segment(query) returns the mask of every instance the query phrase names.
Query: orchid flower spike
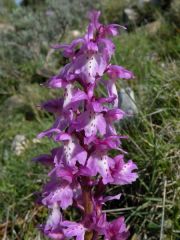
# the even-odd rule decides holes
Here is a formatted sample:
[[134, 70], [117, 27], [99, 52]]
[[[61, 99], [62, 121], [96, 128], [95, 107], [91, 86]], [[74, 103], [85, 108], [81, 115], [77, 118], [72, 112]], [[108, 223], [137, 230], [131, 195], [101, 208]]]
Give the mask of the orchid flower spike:
[[[109, 62], [115, 50], [115, 46], [110, 37], [118, 35], [122, 27], [116, 24], [104, 25], [99, 22], [100, 11], [91, 11], [88, 16], [90, 21], [85, 36], [75, 39], [69, 44], [62, 44], [53, 46], [57, 51], [61, 51], [64, 56], [69, 59], [69, 63], [62, 68], [57, 75], [49, 79], [45, 85], [50, 88], [60, 88], [65, 94], [57, 99], [51, 99], [41, 105], [41, 109], [49, 112], [54, 115], [55, 121], [51, 128], [40, 133], [37, 137], [50, 137], [58, 146], [51, 150], [51, 154], [43, 154], [33, 160], [50, 167], [49, 180], [44, 187], [41, 196], [40, 202], [49, 209], [49, 216], [46, 223], [40, 226], [41, 231], [49, 238], [58, 240], [63, 239], [92, 240], [102, 238], [108, 240], [124, 240], [128, 238], [129, 233], [122, 215], [109, 223], [105, 215], [102, 210], [106, 201], [118, 200], [121, 194], [114, 196], [105, 196], [106, 184], [120, 185], [130, 184], [137, 179], [136, 164], [132, 160], [126, 161], [124, 155], [125, 151], [121, 148], [121, 139], [127, 138], [118, 134], [113, 123], [119, 121], [126, 115], [118, 106], [118, 99], [116, 86], [116, 82], [120, 79], [129, 79], [134, 78], [133, 73], [121, 66], [113, 65]], [[78, 218], [73, 221], [65, 218], [67, 214], [63, 211], [69, 209], [70, 205], [79, 210], [76, 214], [81, 213]], [[100, 88], [102, 83], [106, 87], [106, 96], [97, 96], [98, 88]], [[110, 154], [111, 149], [115, 151], [117, 155], [113, 157]]]

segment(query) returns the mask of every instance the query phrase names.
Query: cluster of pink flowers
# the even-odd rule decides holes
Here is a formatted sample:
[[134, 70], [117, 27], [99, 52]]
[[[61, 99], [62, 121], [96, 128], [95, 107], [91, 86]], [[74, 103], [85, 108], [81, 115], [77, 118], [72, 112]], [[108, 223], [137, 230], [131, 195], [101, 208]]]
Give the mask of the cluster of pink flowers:
[[[35, 160], [50, 166], [52, 168], [49, 174], [50, 181], [44, 187], [42, 194], [41, 203], [50, 209], [50, 214], [46, 223], [41, 225], [41, 229], [45, 235], [52, 239], [75, 239], [79, 240], [88, 239], [98, 239], [101, 235], [107, 240], [126, 240], [129, 234], [123, 216], [108, 223], [105, 213], [101, 210], [106, 201], [120, 198], [120, 194], [115, 196], [105, 196], [105, 187], [107, 184], [122, 185], [129, 184], [136, 180], [137, 176], [136, 171], [137, 167], [131, 160], [124, 162], [124, 152], [121, 147], [121, 139], [127, 137], [118, 135], [114, 126], [114, 122], [121, 120], [125, 114], [122, 110], [118, 108], [118, 97], [115, 83], [117, 79], [130, 79], [134, 77], [131, 72], [120, 66], [110, 64], [110, 60], [115, 50], [115, 46], [110, 38], [117, 35], [121, 26], [115, 24], [105, 25], [101, 24], [98, 20], [100, 12], [94, 11], [89, 14], [90, 22], [84, 37], [76, 39], [69, 44], [55, 45], [54, 48], [62, 51], [64, 56], [69, 59], [69, 63], [63, 67], [57, 75], [48, 80], [46, 84], [49, 88], [59, 88], [64, 90], [64, 95], [62, 98], [50, 100], [41, 105], [42, 109], [54, 114], [55, 118], [55, 122], [51, 128], [39, 134], [40, 138], [45, 136], [51, 138], [56, 142], [60, 144], [60, 146], [51, 150], [51, 154], [45, 154], [38, 156]], [[81, 217], [77, 222], [65, 220], [62, 211], [66, 209], [71, 206], [81, 211]], [[103, 89], [107, 92], [106, 96], [97, 97], [97, 89]], [[111, 158], [108, 154], [111, 150], [115, 150], [120, 153], [116, 156]]]

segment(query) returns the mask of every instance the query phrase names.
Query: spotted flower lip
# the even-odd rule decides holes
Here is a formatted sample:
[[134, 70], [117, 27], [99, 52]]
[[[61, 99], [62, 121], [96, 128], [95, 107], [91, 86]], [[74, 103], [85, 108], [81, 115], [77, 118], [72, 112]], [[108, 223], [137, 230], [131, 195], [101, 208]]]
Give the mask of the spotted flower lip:
[[113, 177], [114, 181], [113, 180], [112, 184], [118, 184], [122, 185], [129, 184], [133, 182], [137, 179], [138, 176], [136, 172], [133, 171], [137, 169], [137, 165], [130, 160], [126, 163], [124, 161], [124, 156], [122, 155], [118, 155], [114, 158], [115, 166], [114, 164], [114, 169], [110, 169], [112, 170], [111, 173]]
[[63, 151], [61, 154], [61, 161], [66, 165], [71, 166], [75, 166], [78, 161], [80, 165], [81, 164], [84, 165], [87, 158], [87, 153], [85, 149], [79, 144], [77, 139], [69, 134], [65, 133], [64, 133], [58, 136], [57, 135], [58, 141], [63, 141], [64, 145], [63, 146]]
[[105, 184], [109, 183], [113, 181], [113, 179], [111, 175], [110, 169], [114, 164], [113, 160], [104, 153], [96, 153], [91, 155], [87, 162], [87, 166], [90, 170], [92, 174], [92, 176], [96, 176], [98, 172], [101, 175], [103, 183]]
[[[125, 116], [125, 112], [118, 108], [118, 92], [116, 86], [118, 79], [129, 79], [134, 78], [133, 73], [121, 66], [111, 64], [110, 61], [115, 51], [115, 46], [110, 37], [117, 36], [123, 27], [117, 24], [113, 24], [105, 25], [99, 22], [100, 11], [91, 11], [88, 16], [90, 22], [87, 28], [85, 35], [72, 41], [70, 44], [58, 44], [51, 46], [56, 50], [61, 52], [70, 62], [62, 67], [57, 74], [49, 79], [44, 85], [50, 89], [53, 88], [63, 90], [63, 95], [55, 99], [51, 99], [41, 104], [40, 108], [52, 114], [55, 120], [52, 126], [48, 129], [38, 134], [38, 138], [42, 138], [47, 137], [52, 139], [56, 145], [49, 154], [43, 154], [33, 159], [36, 162], [41, 163], [49, 167], [50, 171], [48, 175], [48, 180], [43, 189], [41, 195], [40, 202], [49, 209], [49, 216], [45, 224], [41, 224], [40, 228], [44, 235], [51, 239], [62, 240], [68, 240], [72, 239], [81, 240], [86, 240], [88, 234], [92, 235], [94, 240], [101, 238], [108, 240], [127, 240], [129, 233], [123, 217], [119, 217], [111, 222], [107, 221], [107, 217], [103, 210], [106, 206], [106, 202], [114, 200], [120, 201], [121, 192], [114, 196], [107, 196], [104, 192], [108, 184], [120, 186], [133, 183], [137, 178], [137, 165], [132, 160], [126, 161], [124, 156], [127, 152], [121, 148], [122, 143], [127, 137], [116, 131], [115, 123], [122, 120]], [[77, 222], [63, 218], [68, 215], [72, 206], [82, 214]], [[102, 85], [104, 90], [102, 97], [99, 90]]]
[[52, 211], [48, 218], [46, 223], [45, 225], [40, 227], [40, 228], [44, 233], [44, 234], [53, 239], [64, 239], [64, 235], [60, 226], [60, 225], [62, 221], [62, 215], [59, 208], [57, 203], [55, 203], [52, 208]]
[[103, 116], [103, 114], [99, 113], [94, 113], [90, 111], [86, 111], [84, 112], [78, 116], [76, 121], [75, 121], [73, 125], [77, 132], [78, 131], [84, 130], [85, 131], [85, 135], [86, 137], [95, 136], [97, 133], [98, 132], [102, 135], [104, 135], [106, 130], [106, 124], [105, 120]]

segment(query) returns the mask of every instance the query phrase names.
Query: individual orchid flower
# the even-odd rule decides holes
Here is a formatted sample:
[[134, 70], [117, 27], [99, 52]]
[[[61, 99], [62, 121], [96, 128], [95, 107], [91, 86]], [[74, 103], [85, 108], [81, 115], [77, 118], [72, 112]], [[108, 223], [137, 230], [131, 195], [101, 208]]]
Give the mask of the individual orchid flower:
[[37, 138], [50, 137], [54, 136], [52, 135], [57, 135], [61, 134], [63, 129], [67, 126], [67, 122], [65, 123], [64, 119], [57, 118], [55, 122], [52, 127], [42, 132], [37, 135]]
[[[115, 50], [115, 46], [110, 37], [116, 36], [122, 28], [120, 25], [114, 24], [105, 25], [99, 22], [100, 11], [91, 11], [88, 16], [90, 21], [85, 36], [75, 39], [69, 44], [53, 45], [54, 49], [62, 51], [63, 54], [69, 61], [55, 76], [50, 78], [45, 84], [48, 88], [57, 88], [63, 91], [63, 96], [48, 101], [41, 104], [40, 108], [54, 115], [55, 120], [52, 126], [38, 135], [39, 138], [48, 137], [52, 139], [57, 146], [52, 149], [50, 154], [42, 154], [33, 160], [46, 165], [50, 168], [49, 176], [50, 180], [44, 186], [39, 202], [48, 208], [51, 212], [46, 223], [40, 227], [43, 233], [49, 238], [59, 240], [68, 240], [72, 239], [81, 240], [96, 240], [100, 238], [107, 240], [126, 240], [129, 235], [123, 216], [108, 223], [106, 215], [103, 211], [106, 206], [106, 202], [114, 200], [119, 201], [121, 194], [113, 196], [107, 196], [105, 191], [107, 184], [112, 185], [116, 184], [120, 186], [134, 182], [137, 178], [137, 165], [130, 160], [126, 162], [123, 155], [128, 153], [122, 149], [121, 141], [128, 137], [120, 135], [116, 130], [115, 123], [122, 120], [125, 114], [118, 106], [118, 94], [116, 86], [117, 79], [127, 79], [134, 78], [133, 73], [120, 66], [115, 65], [111, 65], [110, 61]], [[78, 210], [78, 221], [72, 221], [63, 219], [67, 214], [66, 208], [69, 214], [70, 206]], [[97, 94], [102, 84], [107, 90], [107, 96], [102, 96]], [[111, 156], [112, 151], [115, 156]], [[63, 217], [61, 213], [65, 213]]]
[[76, 237], [76, 240], [84, 240], [85, 232], [87, 229], [82, 225], [84, 224], [68, 221], [64, 221], [62, 224], [63, 227], [65, 227], [63, 231], [65, 236], [68, 238], [66, 239], [72, 239], [72, 237]]
[[69, 221], [63, 221], [61, 213], [57, 203], [56, 202], [53, 206], [52, 212], [49, 217], [45, 225], [46, 226], [41, 227], [41, 228], [45, 234], [49, 237], [53, 239], [59, 240], [70, 239], [73, 237], [76, 237], [76, 240], [83, 240], [84, 238], [85, 232], [86, 230], [84, 226], [80, 223], [73, 222]]
[[63, 151], [61, 154], [61, 160], [59, 161], [63, 161], [64, 164], [71, 166], [76, 166], [74, 165], [78, 162], [83, 165], [84, 165], [87, 158], [87, 153], [85, 149], [79, 144], [77, 139], [69, 134], [64, 133], [66, 134], [62, 134], [58, 136], [57, 135], [56, 141], [61, 141], [64, 143], [63, 147]]
[[129, 184], [135, 181], [137, 178], [138, 177], [136, 172], [132, 172], [137, 169], [136, 163], [135, 165], [131, 160], [126, 163], [124, 161], [124, 156], [122, 155], [117, 155], [114, 159], [114, 163], [115, 163], [114, 167], [111, 172], [111, 174], [114, 180], [113, 180], [112, 184], [118, 184], [122, 185]]
[[107, 150], [115, 149], [118, 150], [120, 145], [120, 140], [118, 139], [123, 138], [124, 138], [124, 136], [112, 135], [101, 139], [96, 137], [97, 136], [85, 137], [84, 139], [84, 143], [88, 145], [90, 143], [93, 141], [94, 145], [94, 149], [98, 151], [104, 150], [108, 151]]
[[73, 199], [73, 187], [75, 187], [71, 185], [66, 181], [64, 181], [58, 182], [57, 176], [54, 180], [54, 178], [48, 183], [44, 186], [42, 198], [42, 203], [47, 206], [52, 207], [56, 202], [62, 209], [66, 209], [67, 207], [72, 205]]
[[96, 176], [97, 173], [99, 173], [102, 178], [103, 183], [105, 184], [109, 183], [113, 181], [113, 179], [111, 175], [110, 168], [113, 167], [114, 163], [112, 158], [108, 157], [105, 153], [101, 152], [100, 153], [96, 152], [96, 153], [91, 155], [88, 160], [87, 163], [87, 167], [91, 170], [92, 174], [92, 176]]
[[54, 159], [58, 151], [58, 148], [55, 148], [51, 150], [51, 154], [42, 154], [34, 158], [33, 157], [33, 161], [46, 165], [50, 166], [54, 166]]
[[98, 132], [103, 136], [106, 132], [106, 128], [111, 129], [112, 131], [109, 130], [108, 133], [112, 133], [112, 135], [116, 133], [113, 130], [113, 127], [112, 122], [122, 119], [125, 114], [122, 110], [118, 109], [109, 110], [109, 111], [99, 103], [97, 102], [92, 102], [92, 106], [93, 110], [91, 109], [84, 112], [78, 116], [74, 124], [74, 128], [78, 131], [84, 130], [85, 132], [85, 136], [88, 137], [95, 136]]
[[113, 107], [116, 108], [118, 107], [118, 93], [117, 88], [115, 84], [115, 81], [111, 79], [107, 80], [106, 79], [105, 83], [107, 90], [108, 96], [110, 97], [114, 97], [114, 100]]
[[79, 56], [75, 59], [73, 63], [74, 65], [74, 74], [84, 82], [87, 84], [89, 83], [93, 84], [95, 81], [97, 77], [101, 77], [106, 69], [108, 64], [107, 63], [106, 59], [104, 58], [102, 54], [98, 53], [94, 53], [92, 54], [86, 53], [88, 54], [83, 54]]
[[113, 222], [107, 223], [106, 227], [105, 240], [125, 240], [129, 237], [129, 233], [127, 229], [125, 224], [124, 219], [125, 218], [121, 217], [117, 219], [112, 221]]
[[77, 110], [75, 109], [77, 109], [79, 105], [82, 101], [87, 99], [87, 97], [86, 93], [78, 89], [75, 89], [72, 84], [68, 84], [65, 89], [64, 100], [63, 104], [63, 108], [65, 112], [69, 109]]
[[107, 223], [106, 218], [106, 214], [101, 212], [102, 213], [98, 214], [97, 211], [94, 211], [92, 215], [89, 220], [89, 229], [91, 229], [95, 230], [95, 234], [93, 235], [95, 235], [94, 239], [98, 239], [99, 235], [100, 236], [106, 235], [105, 234]]
[[107, 90], [109, 96], [115, 96], [116, 98], [114, 102], [114, 107], [118, 107], [118, 94], [115, 82], [118, 78], [125, 79], [129, 79], [134, 78], [134, 77], [133, 73], [120, 66], [114, 65], [109, 65], [106, 71], [109, 78], [109, 80], [106, 80], [106, 84]]
[[88, 111], [83, 112], [82, 114], [78, 116], [74, 124], [73, 125], [77, 132], [78, 131], [84, 130], [85, 131], [85, 135], [86, 137], [95, 136], [97, 133], [98, 132], [102, 135], [104, 135], [106, 131], [106, 122], [103, 116], [103, 114], [99, 113], [94, 113], [90, 111], [86, 110]]
[[83, 100], [87, 99], [87, 97], [86, 93], [78, 89], [74, 88], [72, 84], [67, 84], [65, 88], [64, 98], [50, 100], [42, 104], [41, 103], [41, 108], [51, 113], [53, 113], [56, 115], [62, 115], [62, 111], [67, 111], [69, 109], [77, 110], [78, 106], [82, 101]]
[[58, 98], [60, 99], [52, 99], [45, 102], [40, 105], [41, 109], [45, 110], [50, 113], [52, 113], [56, 116], [62, 115], [63, 106], [63, 102], [64, 102], [63, 98]]
[[114, 123], [124, 118], [125, 114], [125, 112], [118, 108], [115, 108], [110, 110], [105, 113], [106, 125], [106, 136], [117, 135], [116, 128], [115, 130]]
[[52, 48], [60, 50], [64, 51], [63, 52], [64, 57], [68, 58], [72, 58], [73, 59], [76, 55], [76, 51], [80, 45], [81, 46], [84, 42], [84, 39], [82, 38], [78, 38], [74, 40], [70, 43], [72, 44], [57, 44], [52, 46]]
[[60, 209], [57, 203], [54, 203], [53, 205], [51, 214], [49, 216], [47, 221], [45, 225], [40, 227], [44, 234], [48, 236], [49, 238], [58, 240], [65, 239], [64, 233], [63, 233], [61, 225], [62, 221], [62, 215], [60, 211]]
[[119, 78], [124, 79], [130, 79], [134, 78], [134, 76], [132, 72], [120, 66], [114, 65], [109, 65], [107, 71], [107, 73], [110, 79], [115, 79]]
[[55, 169], [57, 177], [61, 178], [69, 183], [69, 184], [77, 182], [77, 178], [79, 174], [79, 170], [78, 167], [74, 166], [70, 166], [64, 165], [66, 166], [57, 165]]
[[106, 202], [114, 200], [119, 200], [121, 196], [121, 194], [119, 194], [112, 196], [103, 196], [102, 194], [98, 194], [98, 196], [96, 196], [94, 200], [95, 204], [96, 205], [100, 207], [98, 208], [102, 208], [102, 206], [106, 204]]

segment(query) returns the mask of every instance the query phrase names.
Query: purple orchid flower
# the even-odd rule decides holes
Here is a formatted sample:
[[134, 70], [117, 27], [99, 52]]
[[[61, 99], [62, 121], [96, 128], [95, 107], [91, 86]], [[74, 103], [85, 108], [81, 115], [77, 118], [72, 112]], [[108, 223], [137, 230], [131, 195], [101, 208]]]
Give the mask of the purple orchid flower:
[[68, 238], [66, 239], [72, 239], [72, 237], [76, 237], [76, 240], [84, 240], [85, 232], [87, 229], [82, 225], [84, 224], [68, 221], [64, 221], [61, 225], [65, 227], [63, 231], [65, 236]]
[[121, 217], [109, 223], [107, 223], [106, 227], [105, 240], [125, 240], [129, 237], [129, 233], [127, 229], [125, 224], [124, 219], [125, 218]]
[[129, 184], [135, 181], [137, 178], [138, 177], [136, 172], [132, 172], [137, 169], [136, 163], [135, 165], [131, 160], [126, 163], [124, 161], [124, 157], [123, 155], [119, 155], [115, 157], [114, 160], [115, 166], [114, 164], [114, 169], [112, 169], [111, 173], [114, 180], [112, 183], [113, 184], [118, 184], [122, 185]]
[[101, 153], [96, 152], [96, 153], [91, 155], [88, 160], [87, 162], [87, 166], [90, 170], [92, 174], [92, 176], [96, 176], [97, 173], [99, 173], [102, 178], [103, 183], [106, 184], [112, 182], [113, 180], [112, 175], [111, 177], [110, 167], [113, 167], [114, 163], [112, 158], [108, 157], [105, 153], [101, 152]]
[[95, 136], [97, 133], [98, 132], [102, 135], [104, 135], [106, 131], [106, 124], [105, 120], [103, 116], [103, 114], [99, 113], [94, 113], [90, 111], [86, 111], [82, 113], [78, 116], [76, 121], [74, 124], [74, 128], [78, 131], [84, 130], [85, 132], [85, 136], [88, 137]]
[[66, 209], [67, 207], [72, 205], [73, 199], [73, 187], [75, 187], [71, 185], [66, 181], [64, 181], [58, 182], [58, 178], [53, 176], [53, 177], [50, 182], [45, 185], [43, 190], [42, 201], [43, 204], [49, 207], [52, 207], [56, 202], [62, 209]]
[[120, 66], [114, 65], [109, 65], [108, 70], [107, 68], [107, 73], [110, 78], [113, 79], [121, 78], [124, 79], [130, 79], [134, 78], [134, 76], [132, 72]]
[[52, 239], [61, 240], [65, 239], [64, 233], [63, 233], [61, 225], [62, 221], [62, 215], [59, 208], [57, 203], [55, 203], [52, 208], [52, 212], [49, 216], [45, 225], [41, 226], [40, 228], [45, 235]]
[[85, 233], [86, 229], [83, 225], [84, 224], [68, 221], [63, 221], [62, 215], [59, 208], [57, 203], [56, 202], [53, 206], [52, 211], [45, 225], [40, 227], [44, 234], [48, 236], [49, 238], [59, 240], [71, 239], [72, 237], [76, 237], [76, 240], [83, 240], [84, 238]]
[[[77, 139], [72, 137], [70, 136], [72, 135], [66, 134], [62, 134], [59, 138], [57, 137], [59, 141], [63, 141], [64, 143], [62, 156], [61, 154], [61, 161], [65, 162], [63, 163], [70, 166], [75, 166], [75, 165], [78, 161], [80, 165], [81, 164], [84, 165], [87, 158], [87, 153], [83, 147], [79, 144]], [[67, 138], [62, 139], [62, 137], [63, 135], [67, 135]]]
[[[134, 78], [133, 73], [120, 66], [110, 64], [111, 58], [115, 50], [115, 46], [110, 37], [116, 36], [123, 27], [116, 24], [104, 25], [99, 22], [100, 11], [91, 11], [88, 16], [90, 21], [84, 37], [77, 38], [69, 44], [54, 45], [53, 48], [62, 51], [63, 55], [69, 59], [69, 63], [62, 68], [57, 75], [49, 79], [44, 86], [51, 88], [60, 88], [64, 93], [61, 98], [53, 99], [41, 104], [40, 108], [52, 114], [55, 116], [55, 122], [49, 129], [42, 132], [37, 136], [40, 138], [47, 137], [51, 138], [58, 146], [52, 150], [50, 154], [42, 154], [34, 159], [35, 162], [39, 162], [50, 167], [49, 181], [44, 187], [41, 196], [41, 203], [51, 210], [47, 222], [39, 228], [48, 238], [59, 240], [68, 240], [72, 239], [81, 240], [95, 240], [101, 238], [108, 240], [124, 240], [128, 238], [129, 234], [122, 216], [112, 222], [108, 222], [106, 216], [102, 209], [106, 207], [106, 201], [119, 200], [121, 195], [107, 196], [104, 193], [107, 184], [115, 184], [120, 186], [134, 182], [137, 178], [137, 165], [130, 160], [127, 163], [124, 159], [125, 152], [121, 146], [121, 141], [128, 137], [119, 135], [116, 130], [114, 123], [121, 120], [126, 115], [118, 106], [118, 96], [116, 86], [117, 79], [129, 79]], [[78, 217], [78, 222], [74, 221], [64, 220], [61, 213], [71, 206], [75, 207], [82, 215]], [[97, 96], [98, 87], [104, 85], [107, 90], [107, 96]], [[114, 158], [110, 154], [111, 149], [117, 154]]]
[[55, 116], [62, 115], [63, 105], [63, 98], [58, 98], [60, 99], [52, 99], [41, 104], [41, 108], [48, 112], [53, 113]]

